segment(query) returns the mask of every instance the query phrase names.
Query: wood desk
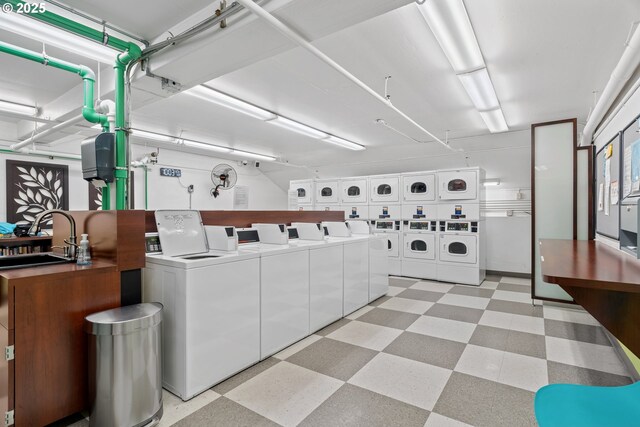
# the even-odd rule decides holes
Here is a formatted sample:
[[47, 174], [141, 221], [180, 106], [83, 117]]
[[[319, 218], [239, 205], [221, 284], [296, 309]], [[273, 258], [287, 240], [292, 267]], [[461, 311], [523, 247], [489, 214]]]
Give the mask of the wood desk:
[[619, 340], [635, 354], [640, 354], [640, 261], [625, 253], [600, 242], [591, 241], [563, 240], [541, 239], [540, 246], [542, 277], [546, 282], [558, 284]]

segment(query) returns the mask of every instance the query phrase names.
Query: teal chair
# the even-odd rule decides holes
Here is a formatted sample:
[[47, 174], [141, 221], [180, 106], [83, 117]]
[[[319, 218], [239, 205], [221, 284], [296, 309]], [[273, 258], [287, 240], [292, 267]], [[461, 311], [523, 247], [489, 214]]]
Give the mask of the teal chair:
[[605, 387], [564, 384], [555, 384], [544, 386], [536, 392], [534, 405], [536, 418], [540, 427], [636, 427], [640, 426], [640, 381], [630, 385], [614, 387]]

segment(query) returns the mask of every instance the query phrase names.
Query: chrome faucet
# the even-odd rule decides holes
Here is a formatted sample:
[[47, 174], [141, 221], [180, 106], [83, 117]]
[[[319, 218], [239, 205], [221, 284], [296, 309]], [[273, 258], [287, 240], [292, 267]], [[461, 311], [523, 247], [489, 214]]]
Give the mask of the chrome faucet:
[[55, 214], [59, 214], [67, 218], [70, 224], [70, 235], [68, 241], [65, 238], [64, 243], [68, 245], [68, 252], [65, 249], [65, 254], [69, 253], [68, 254], [68, 257], [75, 260], [77, 243], [76, 228], [76, 224], [74, 218], [68, 213], [64, 211], [57, 209], [51, 209], [43, 212], [36, 216], [36, 217], [28, 232], [29, 235], [35, 235], [38, 229], [43, 218], [49, 215]]

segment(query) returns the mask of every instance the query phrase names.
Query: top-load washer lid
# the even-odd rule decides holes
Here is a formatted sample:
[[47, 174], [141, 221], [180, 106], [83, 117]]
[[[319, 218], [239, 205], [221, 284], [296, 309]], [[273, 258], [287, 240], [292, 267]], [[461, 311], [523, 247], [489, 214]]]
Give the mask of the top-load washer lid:
[[164, 256], [179, 256], [200, 254], [208, 252], [206, 235], [199, 211], [191, 210], [157, 210], [155, 213], [155, 218]]

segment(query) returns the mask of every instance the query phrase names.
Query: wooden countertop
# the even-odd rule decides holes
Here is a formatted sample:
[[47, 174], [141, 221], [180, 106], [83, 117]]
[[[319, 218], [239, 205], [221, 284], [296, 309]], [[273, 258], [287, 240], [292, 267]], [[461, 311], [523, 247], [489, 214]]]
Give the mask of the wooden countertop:
[[69, 274], [73, 273], [76, 274], [85, 271], [92, 271], [104, 269], [105, 271], [116, 270], [116, 265], [112, 263], [103, 261], [93, 260], [92, 264], [88, 266], [78, 266], [75, 262], [60, 264], [56, 264], [14, 269], [0, 270], [0, 277], [8, 280], [47, 275]]
[[640, 293], [640, 261], [630, 255], [597, 241], [589, 241], [542, 239], [540, 243], [541, 265], [543, 279], [547, 282], [565, 286], [635, 293]]

